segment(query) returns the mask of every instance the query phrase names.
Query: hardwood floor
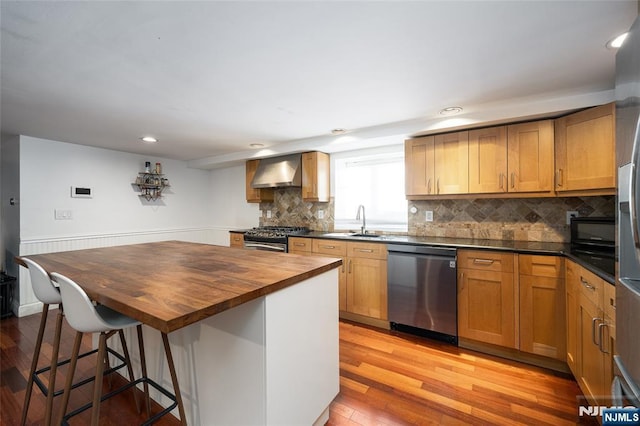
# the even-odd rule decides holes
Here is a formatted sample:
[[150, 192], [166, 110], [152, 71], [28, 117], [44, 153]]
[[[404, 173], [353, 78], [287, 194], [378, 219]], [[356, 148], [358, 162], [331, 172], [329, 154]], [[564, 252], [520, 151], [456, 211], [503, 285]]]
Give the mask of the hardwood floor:
[[[490, 356], [429, 340], [368, 328], [345, 322], [340, 322], [340, 393], [332, 403], [328, 426], [355, 425], [462, 425], [466, 424], [529, 425], [566, 425], [579, 423], [577, 396], [582, 394], [574, 380], [554, 372]], [[0, 425], [19, 425], [28, 372], [40, 318], [40, 314], [21, 318], [10, 318], [0, 321]], [[122, 425], [139, 424], [146, 416], [137, 412], [130, 391], [128, 391], [101, 405], [101, 425]], [[34, 388], [27, 425], [41, 424], [44, 416], [45, 397]], [[49, 361], [56, 310], [49, 314], [40, 366], [46, 365]], [[91, 400], [92, 383], [73, 391], [69, 407], [77, 407]], [[65, 323], [60, 356], [68, 356], [73, 342], [73, 332]], [[96, 359], [90, 357], [79, 362], [77, 376], [90, 376]], [[88, 424], [90, 416], [88, 412], [72, 420], [71, 424]], [[177, 419], [166, 415], [157, 425], [177, 425]], [[64, 367], [59, 370], [58, 383], [63, 383], [66, 371]], [[88, 336], [83, 340], [83, 349], [89, 349], [91, 342]]]

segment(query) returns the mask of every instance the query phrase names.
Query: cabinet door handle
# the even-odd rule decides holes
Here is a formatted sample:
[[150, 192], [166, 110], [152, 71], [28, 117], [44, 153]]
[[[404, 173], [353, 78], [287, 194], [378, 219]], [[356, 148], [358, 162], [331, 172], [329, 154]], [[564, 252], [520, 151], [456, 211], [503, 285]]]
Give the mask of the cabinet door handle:
[[303, 247], [307, 244], [304, 243], [294, 243], [294, 246]]
[[514, 189], [515, 187], [515, 172], [512, 172], [511, 175], [511, 188]]
[[372, 249], [356, 249], [355, 251], [367, 253], [373, 253], [374, 250]]
[[591, 291], [595, 291], [596, 289], [596, 287], [592, 285], [590, 285], [588, 281], [586, 281], [581, 275], [580, 277], [580, 281], [582, 285], [586, 288]]
[[331, 249], [335, 249], [336, 247], [332, 245], [325, 245], [323, 246], [322, 247], [322, 248]]
[[475, 264], [486, 265], [490, 265], [494, 263], [494, 260], [489, 259], [475, 258], [474, 257], [473, 263]]
[[428, 179], [427, 188], [427, 193], [430, 194], [431, 194], [431, 178]]
[[599, 344], [599, 348], [602, 353], [607, 354], [609, 353], [609, 349], [605, 350], [604, 347], [604, 332], [605, 328], [609, 328], [607, 324], [603, 322], [599, 324], [598, 329], [599, 338], [600, 340]]
[[459, 291], [462, 291], [464, 288], [464, 272], [461, 272], [460, 275], [460, 283], [461, 283]]
[[505, 174], [501, 173], [499, 175], [499, 189], [504, 189], [503, 181], [504, 179], [504, 175]]
[[601, 320], [599, 317], [595, 317], [593, 318], [592, 319], [592, 340], [595, 345], [599, 347], [600, 347], [600, 342], [597, 342], [596, 339], [596, 323], [600, 321]]
[[563, 171], [562, 169], [558, 169], [556, 173], [556, 186], [561, 187], [563, 186]]
[[437, 192], [435, 193], [439, 194], [440, 193], [440, 189], [439, 180], [440, 180], [438, 177], [436, 185]]
[[613, 298], [609, 298], [609, 302], [613, 309], [616, 310], [616, 308], [615, 299]]
[[348, 265], [348, 273], [351, 273], [352, 260], [350, 258]]

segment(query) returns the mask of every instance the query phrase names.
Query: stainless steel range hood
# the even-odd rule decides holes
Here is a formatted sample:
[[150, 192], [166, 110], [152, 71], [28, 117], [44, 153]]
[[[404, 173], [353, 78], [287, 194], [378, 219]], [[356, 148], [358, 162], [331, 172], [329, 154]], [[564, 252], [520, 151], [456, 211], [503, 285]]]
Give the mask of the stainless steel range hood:
[[251, 184], [252, 188], [298, 187], [302, 186], [301, 159], [301, 153], [291, 155], [261, 159]]

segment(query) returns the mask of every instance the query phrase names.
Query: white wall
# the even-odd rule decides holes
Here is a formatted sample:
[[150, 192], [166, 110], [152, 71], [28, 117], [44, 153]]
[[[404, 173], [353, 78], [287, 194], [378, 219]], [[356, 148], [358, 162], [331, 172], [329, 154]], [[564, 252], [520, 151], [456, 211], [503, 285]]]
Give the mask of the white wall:
[[[1, 225], [2, 229], [1, 234], [2, 238], [0, 256], [0, 269], [5, 269], [9, 275], [17, 276], [18, 270], [16, 265], [12, 260], [14, 256], [19, 254], [19, 247], [20, 207], [19, 202], [20, 198], [19, 175], [19, 137], [15, 136], [2, 135], [1, 148], [1, 186], [0, 195]], [[10, 198], [15, 198], [16, 205], [10, 205]]]
[[245, 229], [258, 226], [260, 213], [259, 203], [246, 203], [245, 182], [245, 166], [243, 164], [226, 168], [212, 170], [210, 175], [212, 202], [211, 215], [213, 219], [214, 233], [214, 243], [223, 245], [229, 242], [228, 231], [232, 229]]
[[[23, 255], [173, 239], [210, 243], [213, 239], [212, 224], [216, 221], [212, 212], [211, 171], [188, 168], [186, 162], [159, 158], [24, 136], [19, 136], [19, 147], [19, 216], [18, 249], [7, 261], [15, 269], [19, 278], [18, 305], [13, 308], [21, 316], [39, 311], [41, 306], [33, 294], [27, 270], [16, 267], [12, 259], [15, 254]], [[143, 170], [145, 161], [162, 163], [163, 172], [171, 184], [164, 197], [156, 201], [148, 201], [138, 196], [138, 189], [133, 183], [139, 172]], [[71, 186], [90, 187], [93, 192], [93, 199], [71, 198]], [[72, 211], [73, 220], [56, 220], [54, 214], [55, 209]]]
[[[20, 142], [21, 229], [20, 236], [22, 242], [35, 239], [151, 231], [181, 228], [197, 228], [209, 226], [212, 222], [210, 214], [211, 198], [209, 191], [209, 171], [188, 169], [185, 162], [164, 159], [22, 136]], [[134, 183], [137, 173], [144, 170], [144, 161], [161, 162], [163, 170], [171, 185], [161, 200], [148, 201], [138, 196]], [[90, 187], [94, 194], [92, 199], [71, 198], [70, 193], [71, 186]], [[73, 220], [54, 220], [54, 209], [72, 210]]]

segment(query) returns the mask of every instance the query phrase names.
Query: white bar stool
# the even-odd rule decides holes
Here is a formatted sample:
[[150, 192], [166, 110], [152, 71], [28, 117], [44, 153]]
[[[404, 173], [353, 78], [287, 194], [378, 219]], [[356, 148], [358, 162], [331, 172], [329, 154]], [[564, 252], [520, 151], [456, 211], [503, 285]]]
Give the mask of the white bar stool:
[[[60, 291], [54, 284], [47, 273], [40, 265], [28, 258], [22, 258], [28, 269], [33, 290], [37, 299], [43, 303], [43, 307], [39, 329], [29, 374], [20, 424], [24, 426], [26, 423], [34, 382], [46, 397], [46, 404], [44, 425], [50, 426], [52, 418], [53, 398], [61, 394], [63, 390], [55, 391], [55, 386], [57, 367], [70, 363], [69, 359], [58, 362], [62, 323], [64, 313]], [[51, 365], [40, 369], [37, 368], [40, 355], [49, 308], [53, 304], [59, 305], [52, 349]], [[105, 374], [112, 372], [124, 366], [124, 357], [110, 350], [108, 351], [114, 355], [123, 363], [113, 367], [108, 367]], [[49, 385], [44, 384], [38, 376], [49, 371]], [[95, 378], [91, 377], [74, 384], [73, 388], [86, 384]], [[96, 353], [97, 349], [81, 354], [80, 358]]]
[[[69, 373], [65, 384], [59, 424], [68, 424], [67, 420], [92, 406], [92, 425], [98, 426], [100, 406], [101, 402], [129, 388], [134, 387], [139, 383], [143, 383], [147, 409], [147, 415], [151, 415], [148, 387], [148, 383], [173, 401], [171, 405], [149, 419], [143, 424], [150, 424], [169, 412], [177, 406], [176, 397], [147, 377], [141, 322], [113, 310], [103, 305], [94, 305], [82, 288], [69, 278], [55, 272], [50, 275], [59, 284], [63, 303], [67, 308], [65, 316], [69, 324], [77, 331], [72, 354]], [[101, 397], [102, 389], [103, 363], [99, 361], [106, 355], [106, 340], [116, 332], [136, 325], [141, 360], [142, 378], [135, 380], [130, 372], [130, 382], [122, 387]], [[98, 352], [98, 359], [95, 376], [93, 399], [92, 403], [87, 404], [70, 413], [66, 414], [69, 397], [83, 333], [100, 333]], [[126, 360], [130, 366], [129, 356], [123, 339], [123, 349]]]

